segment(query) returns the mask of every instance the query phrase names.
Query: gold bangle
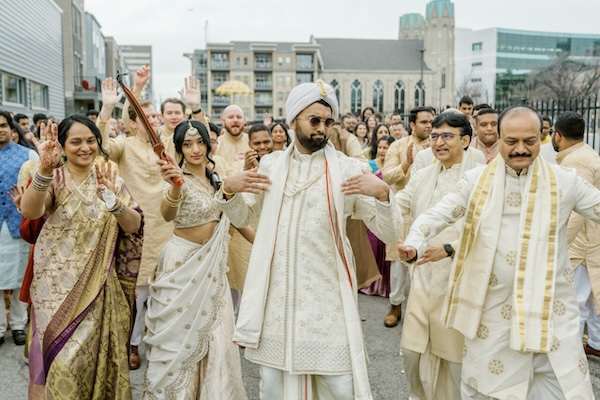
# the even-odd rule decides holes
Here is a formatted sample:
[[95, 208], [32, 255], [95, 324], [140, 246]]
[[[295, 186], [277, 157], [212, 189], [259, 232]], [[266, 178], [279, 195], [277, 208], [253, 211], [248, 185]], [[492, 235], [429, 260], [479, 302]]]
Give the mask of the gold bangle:
[[169, 195], [169, 191], [167, 190], [164, 195], [164, 199], [167, 205], [171, 208], [178, 208], [183, 198], [183, 193], [180, 193], [180, 196], [176, 199], [172, 197]]
[[223, 184], [221, 186], [221, 190], [224, 195], [230, 197], [235, 195], [235, 191], [234, 193], [230, 193], [225, 190], [224, 187], [225, 182], [223, 182]]

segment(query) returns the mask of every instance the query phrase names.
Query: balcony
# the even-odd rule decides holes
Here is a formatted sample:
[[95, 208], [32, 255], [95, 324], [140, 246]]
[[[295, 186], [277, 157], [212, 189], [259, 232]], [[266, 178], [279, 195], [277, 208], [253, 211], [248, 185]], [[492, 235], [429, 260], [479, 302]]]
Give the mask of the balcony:
[[297, 70], [305, 71], [309, 71], [314, 70], [314, 64], [310, 63], [312, 64], [297, 64], [296, 69]]
[[254, 69], [257, 70], [272, 70], [273, 67], [271, 62], [255, 62]]
[[230, 65], [228, 61], [213, 61], [211, 64], [211, 69], [214, 70], [228, 70], [230, 69]]
[[254, 103], [255, 106], [272, 106], [273, 101], [272, 98], [268, 97], [257, 97], [259, 98], [255, 98]]
[[212, 98], [212, 104], [215, 106], [228, 106], [231, 102], [230, 98], [227, 96], [216, 96]]
[[257, 90], [272, 90], [272, 82], [270, 82], [258, 81], [254, 83], [254, 89]]
[[83, 76], [79, 81], [76, 77], [74, 82], [75, 92], [101, 93], [101, 89], [102, 79], [96, 76]]

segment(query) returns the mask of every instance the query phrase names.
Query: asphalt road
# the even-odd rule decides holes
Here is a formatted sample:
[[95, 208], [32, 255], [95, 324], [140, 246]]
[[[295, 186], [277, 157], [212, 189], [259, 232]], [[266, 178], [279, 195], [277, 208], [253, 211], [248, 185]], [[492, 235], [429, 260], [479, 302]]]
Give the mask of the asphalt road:
[[[387, 328], [383, 326], [383, 319], [389, 303], [387, 299], [371, 296], [359, 295], [360, 312], [364, 320], [363, 325], [364, 334], [370, 359], [369, 373], [373, 396], [377, 400], [395, 400], [408, 398], [408, 385], [403, 372], [402, 360], [399, 354], [399, 342], [402, 329], [400, 325], [394, 328]], [[27, 400], [28, 367], [23, 360], [23, 347], [18, 347], [13, 344], [10, 332], [5, 335], [6, 343], [0, 347], [0, 400]], [[249, 400], [258, 400], [258, 386], [259, 380], [258, 367], [242, 359], [242, 370]], [[600, 398], [600, 359], [593, 357], [589, 357], [590, 370], [596, 396]], [[131, 372], [134, 399], [140, 399], [145, 365], [145, 361], [142, 353], [142, 358], [144, 362], [139, 370]]]

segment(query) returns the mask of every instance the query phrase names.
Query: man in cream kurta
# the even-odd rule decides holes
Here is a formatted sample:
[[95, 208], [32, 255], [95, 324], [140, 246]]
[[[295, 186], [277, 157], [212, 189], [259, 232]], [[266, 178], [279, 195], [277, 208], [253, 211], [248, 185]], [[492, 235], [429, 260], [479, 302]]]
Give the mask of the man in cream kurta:
[[[257, 235], [254, 243], [234, 340], [246, 349], [246, 358], [261, 365], [261, 399], [282, 399], [287, 400], [315, 398], [322, 399], [372, 399], [366, 368], [366, 357], [357, 307], [355, 268], [349, 243], [345, 235], [345, 220], [352, 213], [360, 216], [369, 228], [385, 242], [394, 242], [402, 229], [399, 210], [387, 185], [373, 175], [363, 173], [364, 164], [337, 152], [327, 141], [329, 128], [338, 112], [338, 106], [333, 89], [321, 81], [299, 85], [293, 89], [286, 104], [287, 120], [296, 132], [296, 141], [285, 152], [275, 152], [262, 159], [258, 171], [250, 170], [227, 178], [216, 196], [230, 200], [221, 200], [223, 210], [236, 226], [244, 225], [259, 216]], [[264, 188], [272, 182], [267, 193]], [[233, 195], [241, 190], [247, 193]]]
[[[414, 400], [453, 399], [460, 397], [460, 380], [462, 355], [464, 342], [463, 336], [458, 331], [444, 327], [440, 317], [447, 289], [453, 256], [460, 233], [460, 223], [445, 229], [428, 242], [429, 247], [419, 265], [410, 268], [411, 288], [405, 313], [401, 342], [402, 352], [406, 374], [410, 388], [410, 398]], [[407, 186], [395, 196], [404, 216], [409, 214], [412, 222], [422, 213], [432, 207], [457, 184], [464, 172], [485, 163], [476, 163], [469, 153], [469, 146], [472, 130], [469, 119], [463, 114], [453, 114], [443, 113], [434, 119], [432, 132], [431, 149], [437, 162], [413, 174]]]
[[[405, 187], [409, 180], [412, 167], [416, 154], [422, 150], [429, 147], [429, 136], [434, 115], [432, 107], [416, 107], [410, 111], [409, 120], [409, 125], [411, 129], [411, 135], [398, 140], [391, 144], [386, 155], [382, 171], [382, 179], [392, 187], [395, 193]], [[390, 307], [387, 314], [384, 318], [384, 326], [393, 327], [397, 325], [401, 317], [401, 306], [405, 299], [405, 295], [408, 275], [408, 268], [399, 261], [398, 254], [394, 246], [387, 246], [387, 259], [391, 260], [390, 271], [390, 281], [391, 290], [389, 298], [390, 302]], [[403, 239], [403, 234], [398, 240]]]
[[[600, 307], [600, 225], [594, 222], [586, 220], [574, 212], [568, 224], [567, 235], [570, 243], [569, 248], [569, 255], [575, 275], [575, 283], [581, 316], [581, 327], [580, 332], [583, 337], [584, 328], [587, 323], [588, 342], [585, 349], [587, 354], [600, 356], [600, 315], [596, 315]], [[567, 112], [558, 116], [556, 120], [551, 144], [557, 149], [556, 160], [559, 165], [575, 169], [581, 178], [600, 190], [600, 157], [596, 151], [584, 142], [585, 121], [579, 114], [572, 112]], [[548, 121], [544, 120], [545, 126]]]
[[404, 244], [398, 248], [402, 259], [412, 261], [424, 252], [427, 240], [466, 214], [461, 243], [455, 256], [448, 295], [442, 315], [448, 326], [460, 330], [465, 336], [465, 350], [463, 359], [461, 393], [463, 399], [486, 399], [490, 397], [505, 399], [593, 399], [588, 365], [579, 336], [578, 307], [573, 288], [574, 276], [568, 257], [566, 233], [567, 221], [572, 210], [593, 221], [600, 221], [600, 192], [576, 176], [576, 172], [553, 165], [538, 156], [542, 122], [535, 110], [525, 106], [508, 108], [500, 118], [500, 155], [487, 166], [468, 171], [456, 187], [433, 208], [421, 215], [414, 223]]

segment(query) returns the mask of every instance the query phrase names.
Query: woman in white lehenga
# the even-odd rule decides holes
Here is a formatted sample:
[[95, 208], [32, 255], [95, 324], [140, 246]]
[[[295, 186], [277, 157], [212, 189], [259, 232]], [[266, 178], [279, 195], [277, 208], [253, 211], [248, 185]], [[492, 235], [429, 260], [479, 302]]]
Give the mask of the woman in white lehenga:
[[[159, 160], [165, 185], [161, 213], [167, 221], [174, 220], [174, 236], [162, 252], [155, 275], [150, 281], [150, 296], [146, 318], [147, 333], [144, 340], [148, 347], [146, 355], [149, 362], [145, 380], [144, 399], [187, 399], [234, 400], [247, 398], [242, 379], [239, 351], [232, 341], [234, 325], [233, 309], [227, 277], [228, 233], [229, 221], [221, 212], [212, 196], [220, 183], [218, 176], [207, 168], [211, 148], [207, 129], [197, 121], [185, 120], [176, 127], [173, 137], [175, 148], [182, 160], [179, 167]], [[171, 180], [176, 177], [182, 177], [185, 183], [178, 188]]]

